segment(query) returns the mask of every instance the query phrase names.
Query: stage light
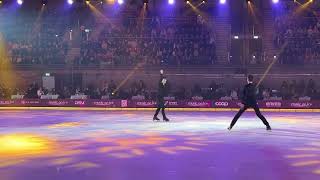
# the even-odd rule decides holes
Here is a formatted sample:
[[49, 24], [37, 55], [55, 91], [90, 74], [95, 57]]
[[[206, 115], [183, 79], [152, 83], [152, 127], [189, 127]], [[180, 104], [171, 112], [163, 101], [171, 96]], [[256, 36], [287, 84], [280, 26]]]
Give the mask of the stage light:
[[190, 4], [189, 0], [187, 0], [186, 3], [189, 4]]
[[239, 39], [239, 36], [234, 36], [234, 39]]
[[124, 1], [122, 0], [117, 0], [118, 4], [120, 4], [120, 5], [124, 3]]
[[46, 0], [42, 0], [43, 7], [44, 6], [46, 5], [48, 1]]
[[174, 4], [174, 0], [168, 0], [168, 4], [173, 5]]
[[246, 3], [251, 4], [251, 1], [249, 0], [246, 1], [248, 2]]
[[259, 36], [255, 35], [252, 37], [255, 39], [259, 39]]
[[67, 0], [68, 4], [72, 5], [74, 2], [73, 0], [68, 0], [68, 2]]
[[202, 2], [203, 4], [207, 2], [204, 0]]
[[143, 0], [144, 4], [148, 4], [148, 0]]
[[225, 4], [226, 2], [226, 0], [220, 0], [220, 2], [219, 0], [220, 4]]
[[273, 0], [271, 1], [275, 4], [279, 3], [279, 0]]
[[88, 0], [86, 0], [86, 4], [90, 4], [90, 1]]
[[17, 0], [17, 2], [20, 6], [21, 5], [23, 4], [23, 0]]
[[2, 1], [0, 0], [0, 4], [2, 4]]

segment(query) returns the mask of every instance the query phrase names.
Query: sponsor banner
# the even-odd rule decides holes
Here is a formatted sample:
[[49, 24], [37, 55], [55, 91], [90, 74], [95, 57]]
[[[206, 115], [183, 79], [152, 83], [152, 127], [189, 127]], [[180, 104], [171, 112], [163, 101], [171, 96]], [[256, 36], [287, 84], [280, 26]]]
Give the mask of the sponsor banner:
[[72, 101], [70, 100], [43, 100], [45, 101], [41, 101], [41, 106], [45, 106], [60, 107], [69, 107], [73, 105]]
[[80, 102], [79, 100], [79, 102], [75, 101], [76, 104], [77, 102], [79, 106], [92, 107], [97, 107], [112, 108], [121, 107], [122, 103], [121, 105], [121, 100], [85, 100], [84, 102]]
[[212, 102], [210, 101], [185, 101], [182, 107], [191, 108], [208, 108], [212, 107]]
[[29, 99], [25, 99], [27, 100], [15, 100], [16, 102], [14, 103], [22, 106], [38, 106], [42, 104], [44, 100], [40, 100], [34, 99], [36, 100]]
[[120, 104], [121, 102], [121, 107], [125, 108], [128, 107], [128, 100], [121, 100]]
[[[280, 100], [274, 101], [270, 100], [268, 101], [258, 101], [258, 106], [261, 108], [278, 109], [276, 108], [291, 109], [289, 108], [296, 109], [304, 109], [309, 108], [311, 109], [320, 108], [320, 101], [278, 101]], [[241, 104], [241, 102], [239, 101], [214, 101], [213, 103], [213, 107], [218, 108], [239, 108]]]
[[[177, 108], [210, 108], [211, 106], [211, 101], [165, 101], [166, 105], [166, 107]], [[157, 103], [156, 101], [148, 100], [145, 100], [141, 101], [131, 101], [130, 106], [131, 107], [140, 108], [138, 107], [147, 108], [152, 108], [156, 107]]]
[[320, 108], [320, 102], [315, 102], [317, 103], [310, 101], [311, 102], [307, 101], [305, 102], [301, 101], [299, 102], [288, 102], [288, 105], [287, 106], [294, 109], [304, 109], [308, 108], [306, 109]]
[[218, 101], [213, 101], [212, 106], [215, 108], [239, 108], [241, 106], [241, 102], [239, 101], [224, 101], [220, 100]]
[[[68, 100], [57, 100], [25, 99], [20, 100], [0, 100], [0, 107], [35, 107], [90, 107], [113, 108], [118, 108], [122, 107], [127, 108], [152, 108], [156, 107], [157, 102], [150, 100], [135, 101], [129, 100]], [[220, 100], [218, 101], [166, 101], [166, 107], [177, 108], [211, 108], [209, 107], [218, 108], [239, 108], [242, 102], [238, 101], [224, 101]], [[259, 101], [258, 104], [260, 108], [268, 108], [275, 109], [279, 108], [288, 109], [290, 108], [295, 109], [316, 109], [320, 108], [320, 101], [271, 101]]]
[[264, 108], [279, 108], [290, 109], [288, 108], [297, 109], [306, 109], [311, 108], [309, 109], [316, 108], [320, 108], [320, 102], [318, 101], [260, 101], [259, 103], [259, 107]]
[[156, 107], [156, 103], [157, 105], [156, 101], [148, 100], [135, 100], [137, 101], [131, 100], [133, 101], [130, 101], [129, 105], [130, 105], [129, 107], [137, 108], [141, 107], [139, 108], [151, 108]]
[[13, 100], [0, 100], [0, 106], [10, 106], [15, 104], [15, 101]]
[[260, 108], [284, 108], [286, 104], [286, 102], [284, 101], [259, 101], [258, 104]]

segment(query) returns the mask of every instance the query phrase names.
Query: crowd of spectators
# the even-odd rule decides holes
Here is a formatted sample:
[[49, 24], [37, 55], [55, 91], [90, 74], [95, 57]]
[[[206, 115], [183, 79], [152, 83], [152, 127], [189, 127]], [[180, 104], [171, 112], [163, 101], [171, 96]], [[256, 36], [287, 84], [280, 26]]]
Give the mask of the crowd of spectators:
[[75, 47], [80, 47], [80, 54], [76, 56], [73, 63], [83, 65], [134, 65], [140, 63], [152, 65], [206, 65], [213, 64], [216, 59], [216, 47], [213, 29], [206, 24], [200, 16], [169, 18], [163, 18], [155, 16], [145, 18], [120, 16], [113, 19], [113, 23], [107, 22], [101, 22], [93, 24], [85, 25], [78, 24], [72, 27], [70, 23], [62, 21], [59, 14], [52, 12], [38, 19], [36, 16], [26, 16], [20, 15], [9, 17], [0, 23], [0, 32], [3, 33], [7, 43], [8, 53], [13, 64], [64, 64], [71, 61], [67, 60], [66, 58], [70, 49], [70, 43]]
[[[72, 89], [71, 87], [65, 87], [59, 90], [52, 89], [48, 90], [40, 86], [36, 83], [31, 84], [28, 88], [23, 91], [16, 89], [13, 91], [3, 88], [0, 84], [0, 98], [10, 98], [12, 94], [17, 95], [24, 95], [24, 98], [28, 98], [32, 99], [41, 98], [41, 95], [59, 95], [59, 98], [63, 99], [67, 99], [74, 95], [84, 95], [91, 99], [151, 99], [156, 100], [157, 90], [155, 89], [148, 88], [147, 84], [142, 80], [132, 82], [129, 86], [118, 88], [117, 84], [113, 81], [105, 82], [102, 87], [96, 87], [92, 85], [84, 88], [76, 87]], [[277, 88], [270, 88], [260, 85], [257, 89], [257, 99], [262, 100], [297, 100], [301, 99], [308, 100], [316, 100], [320, 99], [320, 92], [317, 88], [315, 81], [311, 78], [307, 83], [303, 80], [298, 82], [294, 80], [290, 82], [285, 81]], [[188, 99], [201, 100], [215, 100], [219, 99], [230, 100], [237, 100], [241, 98], [242, 93], [240, 88], [233, 88], [227, 87], [223, 84], [218, 84], [213, 81], [206, 87], [196, 84], [191, 89], [187, 89], [184, 87], [175, 87], [173, 88], [169, 81], [169, 91], [168, 98], [173, 98], [177, 100], [184, 100]]]
[[99, 35], [99, 37], [87, 37], [86, 33], [83, 33], [83, 40], [81, 46], [81, 54], [78, 63], [83, 64], [131, 65], [133, 64], [144, 63], [152, 65], [157, 65], [161, 64], [170, 65], [206, 65], [213, 64], [215, 60], [215, 42], [213, 32], [200, 21], [199, 18], [179, 19], [162, 19], [158, 17], [146, 18], [148, 19], [130, 18], [123, 18], [119, 26], [113, 26], [110, 24], [106, 24], [104, 29]]
[[288, 2], [283, 10], [285, 13], [281, 15], [276, 17], [275, 22], [275, 38], [274, 36], [275, 45], [279, 50], [284, 49], [280, 55], [280, 63], [285, 64], [320, 64], [320, 17], [309, 6], [309, 9], [305, 11], [302, 11], [300, 6], [296, 3], [292, 2]]
[[4, 19], [0, 19], [0, 31], [4, 36], [8, 50], [8, 54], [13, 64], [57, 64], [64, 63], [68, 50], [68, 44], [63, 38], [65, 34], [68, 24], [62, 21], [56, 13], [52, 12], [43, 12], [42, 17], [37, 17], [37, 14], [31, 12], [27, 14], [11, 15], [8, 11], [8, 16]]

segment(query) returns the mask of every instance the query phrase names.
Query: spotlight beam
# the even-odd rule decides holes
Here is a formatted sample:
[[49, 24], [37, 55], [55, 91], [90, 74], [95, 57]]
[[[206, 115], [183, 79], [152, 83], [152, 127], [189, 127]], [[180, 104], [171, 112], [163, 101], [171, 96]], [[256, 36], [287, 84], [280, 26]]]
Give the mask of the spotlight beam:
[[120, 83], [112, 93], [113, 96], [127, 81], [136, 73], [136, 71], [141, 67], [145, 65], [145, 62], [141, 62], [143, 63], [138, 63], [132, 70], [125, 78], [125, 79], [120, 82]]
[[[263, 75], [260, 79], [256, 86], [257, 87], [258, 87], [269, 73], [269, 72], [275, 63], [276, 63], [277, 59], [278, 58], [274, 58], [270, 64], [269, 64], [267, 68], [263, 74]], [[287, 46], [288, 44], [288, 42], [285, 42], [285, 44], [283, 44], [276, 56], [279, 57], [280, 55], [284, 50]]]

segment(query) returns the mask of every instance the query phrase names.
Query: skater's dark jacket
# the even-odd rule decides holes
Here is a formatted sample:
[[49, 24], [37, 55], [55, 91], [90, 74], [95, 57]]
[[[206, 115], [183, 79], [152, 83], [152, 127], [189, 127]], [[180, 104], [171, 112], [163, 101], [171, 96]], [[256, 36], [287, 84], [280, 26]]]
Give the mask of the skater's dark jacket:
[[165, 85], [163, 85], [162, 81], [165, 77], [164, 78], [163, 74], [160, 74], [160, 78], [158, 86], [158, 92], [157, 96], [158, 100], [163, 100], [165, 96], [166, 97], [168, 94], [168, 83], [167, 81]]
[[246, 85], [245, 86], [243, 90], [242, 99], [241, 99], [243, 104], [246, 105], [250, 106], [255, 105], [257, 104], [256, 97], [256, 89], [254, 84], [253, 83], [249, 83]]

